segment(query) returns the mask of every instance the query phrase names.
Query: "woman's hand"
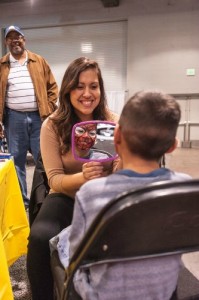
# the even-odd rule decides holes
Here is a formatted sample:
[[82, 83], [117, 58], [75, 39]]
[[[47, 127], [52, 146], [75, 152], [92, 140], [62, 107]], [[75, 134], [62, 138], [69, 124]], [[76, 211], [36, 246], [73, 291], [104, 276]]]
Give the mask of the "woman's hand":
[[83, 164], [82, 169], [83, 175], [86, 180], [90, 180], [95, 178], [99, 178], [99, 177], [103, 176], [103, 165], [99, 162], [91, 161], [93, 162], [90, 162]]

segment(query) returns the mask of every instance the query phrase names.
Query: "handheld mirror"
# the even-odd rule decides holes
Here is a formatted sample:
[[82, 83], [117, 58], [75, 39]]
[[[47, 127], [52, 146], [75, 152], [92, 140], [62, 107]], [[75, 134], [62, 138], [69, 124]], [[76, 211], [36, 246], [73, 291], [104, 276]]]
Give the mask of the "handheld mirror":
[[72, 129], [72, 142], [71, 140], [73, 154], [76, 160], [79, 160], [83, 162], [94, 161], [101, 161], [99, 162], [112, 161], [118, 156], [115, 150], [114, 143], [114, 130], [116, 125], [114, 122], [102, 121], [87, 121], [85, 122], [81, 122], [74, 125]]

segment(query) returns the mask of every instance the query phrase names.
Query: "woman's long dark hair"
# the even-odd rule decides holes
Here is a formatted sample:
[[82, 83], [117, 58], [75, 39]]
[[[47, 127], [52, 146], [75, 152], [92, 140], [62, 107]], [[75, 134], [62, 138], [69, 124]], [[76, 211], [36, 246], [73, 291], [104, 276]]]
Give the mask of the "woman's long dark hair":
[[93, 120], [107, 120], [109, 116], [109, 113], [107, 108], [107, 104], [103, 81], [100, 69], [97, 62], [89, 59], [85, 57], [81, 57], [76, 59], [70, 64], [66, 70], [62, 81], [61, 88], [59, 94], [59, 106], [57, 110], [55, 115], [51, 117], [52, 122], [53, 121], [55, 129], [62, 142], [61, 150], [62, 154], [68, 152], [70, 148], [71, 142], [71, 136], [72, 128], [74, 124], [81, 121], [75, 112], [70, 100], [70, 92], [78, 86], [80, 73], [86, 70], [92, 69], [96, 70], [98, 77], [101, 96], [100, 97], [100, 101], [98, 105], [93, 112]]

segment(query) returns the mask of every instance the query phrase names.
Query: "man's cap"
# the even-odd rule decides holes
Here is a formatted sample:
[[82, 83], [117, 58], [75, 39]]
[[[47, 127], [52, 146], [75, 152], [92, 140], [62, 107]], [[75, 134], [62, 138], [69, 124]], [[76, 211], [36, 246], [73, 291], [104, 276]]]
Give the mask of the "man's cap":
[[17, 32], [21, 35], [24, 36], [23, 32], [21, 30], [18, 26], [12, 25], [10, 26], [5, 29], [5, 38], [6, 38], [8, 34], [12, 31], [16, 31]]

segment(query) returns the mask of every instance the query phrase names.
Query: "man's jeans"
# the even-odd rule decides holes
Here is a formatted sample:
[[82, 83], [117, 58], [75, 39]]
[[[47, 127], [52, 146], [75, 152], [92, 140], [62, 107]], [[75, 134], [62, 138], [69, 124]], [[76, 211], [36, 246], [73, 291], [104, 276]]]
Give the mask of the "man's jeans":
[[29, 200], [27, 196], [26, 169], [26, 159], [28, 150], [32, 154], [35, 162], [37, 161], [38, 154], [40, 149], [40, 138], [41, 120], [38, 111], [30, 112], [21, 112], [6, 108], [5, 110], [4, 121], [5, 133], [7, 140], [8, 146], [8, 150], [14, 158], [14, 161], [17, 172], [23, 199], [25, 206], [29, 206]]

